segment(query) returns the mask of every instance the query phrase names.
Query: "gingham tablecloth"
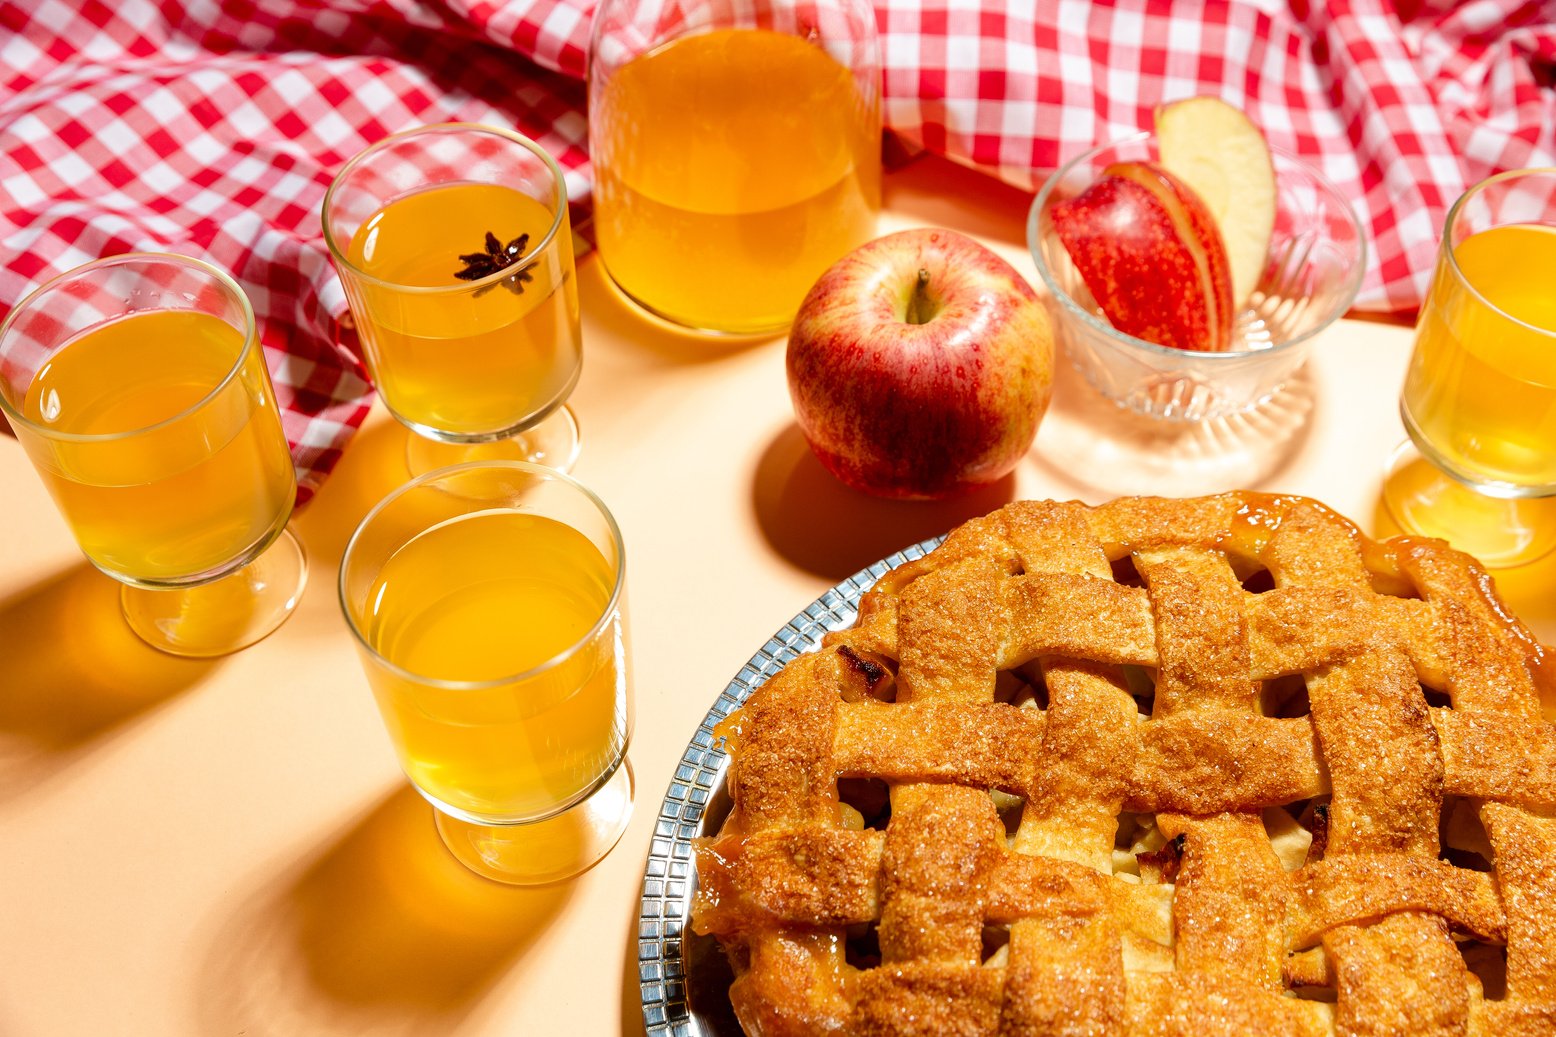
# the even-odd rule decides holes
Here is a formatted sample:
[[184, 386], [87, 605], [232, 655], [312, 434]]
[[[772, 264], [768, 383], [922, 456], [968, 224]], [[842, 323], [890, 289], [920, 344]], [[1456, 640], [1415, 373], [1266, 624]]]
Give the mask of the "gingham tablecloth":
[[[167, 249], [208, 259], [234, 272], [254, 301], [306, 500], [369, 410], [371, 391], [318, 226], [321, 199], [335, 171], [358, 150], [389, 133], [431, 121], [468, 120], [510, 125], [542, 142], [565, 168], [577, 223], [586, 224], [590, 187], [583, 78], [593, 0], [0, 0], [0, 314], [47, 277], [95, 257], [138, 249]], [[1358, 309], [1408, 313], [1424, 295], [1445, 210], [1465, 187], [1493, 171], [1556, 162], [1556, 5], [1546, 0], [1293, 0], [1131, 0], [1105, 5], [1072, 0], [875, 0], [883, 47], [886, 123], [905, 146], [938, 152], [1029, 190], [1060, 162], [1097, 142], [1148, 126], [1158, 101], [1215, 93], [1245, 109], [1273, 143], [1314, 161], [1350, 196], [1370, 233], [1371, 255]]]

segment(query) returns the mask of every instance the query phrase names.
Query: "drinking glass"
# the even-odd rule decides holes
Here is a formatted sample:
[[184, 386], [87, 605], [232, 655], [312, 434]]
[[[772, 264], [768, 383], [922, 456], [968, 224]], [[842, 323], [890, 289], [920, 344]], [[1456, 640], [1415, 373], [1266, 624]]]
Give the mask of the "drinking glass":
[[389, 137], [367, 148], [344, 166], [325, 195], [321, 214], [325, 240], [341, 279], [375, 384], [388, 410], [412, 431], [407, 460], [413, 474], [476, 458], [528, 460], [567, 470], [578, 456], [578, 426], [564, 402], [578, 381], [582, 360], [576, 277], [565, 181], [557, 164], [538, 144], [508, 129], [452, 122], [426, 126]]
[[159, 650], [186, 656], [218, 656], [255, 642], [278, 627], [294, 609], [307, 577], [302, 546], [285, 530], [295, 501], [295, 472], [249, 302], [233, 278], [207, 263], [180, 255], [144, 253], [105, 258], [70, 271], [41, 286], [18, 304], [0, 327], [0, 406], [90, 563], [123, 584], [120, 603], [134, 633]]
[[607, 274], [624, 295], [652, 314], [687, 329], [741, 336], [786, 331], [807, 291], [828, 266], [874, 235], [880, 200], [880, 58], [874, 12], [867, 0], [721, 0], [683, 5], [651, 0], [604, 0], [594, 14], [589, 67], [589, 130], [595, 180], [594, 223], [599, 254]]
[[1389, 512], [1405, 531], [1444, 538], [1495, 568], [1528, 563], [1556, 547], [1556, 502], [1536, 499], [1556, 496], [1556, 259], [1556, 169], [1528, 169], [1495, 175], [1468, 190], [1448, 212], [1430, 291], [1418, 319], [1414, 346], [1400, 399], [1400, 415], [1410, 439], [1395, 452], [1382, 494]]
[[537, 884], [566, 878], [591, 866], [616, 844], [631, 814], [632, 778], [625, 756], [632, 728], [623, 542], [615, 521], [600, 499], [573, 479], [544, 465], [500, 461], [467, 463], [426, 473], [390, 494], [365, 517], [346, 547], [339, 578], [340, 602], [401, 765], [414, 787], [432, 804], [443, 841], [464, 864], [487, 877], [515, 884]]

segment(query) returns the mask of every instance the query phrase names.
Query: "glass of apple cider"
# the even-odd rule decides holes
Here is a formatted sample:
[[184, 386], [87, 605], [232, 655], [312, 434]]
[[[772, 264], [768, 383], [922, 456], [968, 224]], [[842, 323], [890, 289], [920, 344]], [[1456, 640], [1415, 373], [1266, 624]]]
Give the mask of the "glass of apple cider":
[[874, 14], [867, 0], [728, 0], [682, 5], [645, 0], [604, 0], [596, 13], [592, 34], [589, 86], [590, 149], [595, 176], [594, 223], [599, 253], [611, 281], [642, 308], [683, 328], [742, 336], [785, 331], [807, 291], [828, 266], [874, 235], [880, 198], [880, 61]]
[[22, 300], [0, 326], [0, 406], [90, 563], [124, 585], [121, 598], [128, 623], [143, 640], [162, 650], [186, 656], [218, 656], [250, 644], [274, 630], [293, 610], [307, 576], [302, 547], [285, 531], [296, 497], [294, 468], [249, 301], [233, 278], [203, 261], [172, 254], [128, 254], [95, 261], [53, 279]]
[[434, 806], [440, 832], [455, 855], [481, 874], [518, 885], [555, 881], [586, 869], [610, 850], [624, 830], [632, 805], [632, 778], [625, 758], [632, 727], [622, 537], [607, 507], [585, 487], [552, 468], [524, 462], [469, 462], [426, 473], [390, 494], [362, 521], [346, 548], [339, 577], [340, 602], [401, 765], [415, 788]]
[[1556, 168], [1511, 171], [1489, 178], [1467, 191], [1448, 212], [1430, 291], [1418, 316], [1415, 341], [1400, 399], [1400, 414], [1410, 440], [1394, 454], [1383, 500], [1405, 531], [1441, 537], [1496, 568], [1524, 564], [1556, 548], [1556, 477]]
[[476, 458], [528, 460], [567, 470], [579, 452], [578, 426], [564, 403], [578, 380], [582, 359], [578, 300], [566, 184], [557, 163], [536, 143], [508, 129], [470, 124], [437, 124], [414, 129], [373, 144], [341, 169], [325, 197], [321, 214], [325, 239], [343, 284], [370, 371], [387, 410], [412, 431], [408, 459], [413, 473]]

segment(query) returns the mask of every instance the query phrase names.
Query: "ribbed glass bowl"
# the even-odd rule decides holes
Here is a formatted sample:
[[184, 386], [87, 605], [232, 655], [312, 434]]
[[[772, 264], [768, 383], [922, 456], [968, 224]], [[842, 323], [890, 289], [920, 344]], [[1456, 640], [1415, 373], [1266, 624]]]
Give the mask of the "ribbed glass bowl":
[[1083, 192], [1111, 163], [1159, 159], [1155, 134], [1143, 132], [1083, 153], [1057, 170], [1041, 187], [1028, 216], [1028, 244], [1048, 296], [1056, 343], [1100, 394], [1133, 411], [1167, 421], [1194, 422], [1223, 417], [1256, 407], [1278, 392], [1305, 360], [1312, 338], [1350, 309], [1362, 280], [1366, 257], [1365, 234], [1350, 204], [1323, 176], [1287, 152], [1271, 147], [1277, 190], [1275, 226], [1263, 275], [1242, 310], [1235, 317], [1230, 352], [1189, 351], [1161, 346], [1120, 332], [1111, 325], [1090, 293], [1052, 225], [1052, 206]]

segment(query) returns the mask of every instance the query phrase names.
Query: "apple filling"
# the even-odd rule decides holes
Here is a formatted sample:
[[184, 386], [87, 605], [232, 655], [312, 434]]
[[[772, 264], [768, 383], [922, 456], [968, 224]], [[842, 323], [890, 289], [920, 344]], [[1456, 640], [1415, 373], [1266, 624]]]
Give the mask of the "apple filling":
[[880, 779], [863, 777], [846, 777], [837, 779], [840, 822], [844, 828], [852, 831], [883, 830], [887, 827], [891, 814], [890, 790], [888, 785]]

